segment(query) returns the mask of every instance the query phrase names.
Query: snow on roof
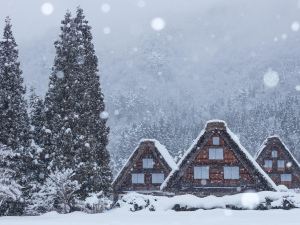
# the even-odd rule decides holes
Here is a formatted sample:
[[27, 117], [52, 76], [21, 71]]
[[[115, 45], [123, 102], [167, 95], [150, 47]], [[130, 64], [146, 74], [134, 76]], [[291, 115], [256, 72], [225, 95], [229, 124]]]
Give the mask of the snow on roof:
[[123, 170], [127, 167], [130, 161], [130, 160], [134, 154], [139, 148], [142, 143], [147, 142], [153, 142], [156, 148], [162, 156], [163, 158], [170, 167], [172, 171], [178, 168], [173, 158], [169, 153], [165, 146], [161, 144], [158, 140], [154, 139], [141, 139], [139, 142], [139, 144], [137, 146], [128, 158], [126, 162], [118, 173], [113, 182], [114, 183], [120, 175]]
[[262, 175], [265, 180], [271, 185], [274, 190], [278, 191], [277, 185], [274, 182], [260, 166], [247, 150], [242, 146], [240, 142], [238, 137], [227, 127], [226, 128], [226, 129], [231, 138], [235, 141], [238, 146], [243, 152], [247, 158], [253, 165]]
[[274, 135], [267, 137], [264, 141], [263, 143], [258, 150], [255, 155], [255, 159], [257, 159], [265, 148], [270, 140], [271, 139], [276, 139], [282, 144], [285, 149], [290, 155], [298, 167], [300, 168], [300, 165], [298, 161], [294, 156], [287, 146], [286, 145], [282, 140], [279, 135]]
[[166, 187], [167, 184], [169, 180], [174, 174], [177, 170], [178, 171], [182, 164], [184, 160], [190, 153], [196, 145], [199, 140], [201, 137], [205, 132], [210, 130], [212, 128], [209, 126], [213, 124], [218, 125], [214, 128], [219, 128], [223, 129], [224, 128], [231, 138], [238, 146], [243, 153], [244, 153], [247, 158], [252, 164], [262, 175], [265, 180], [276, 190], [277, 190], [277, 186], [273, 181], [262, 169], [259, 165], [254, 159], [251, 155], [241, 144], [238, 137], [227, 127], [227, 123], [222, 120], [214, 119], [206, 122], [205, 128], [201, 131], [197, 138], [196, 138], [188, 149], [184, 154], [178, 163], [178, 165], [177, 169], [171, 171], [169, 175], [162, 184], [160, 188], [161, 190]]

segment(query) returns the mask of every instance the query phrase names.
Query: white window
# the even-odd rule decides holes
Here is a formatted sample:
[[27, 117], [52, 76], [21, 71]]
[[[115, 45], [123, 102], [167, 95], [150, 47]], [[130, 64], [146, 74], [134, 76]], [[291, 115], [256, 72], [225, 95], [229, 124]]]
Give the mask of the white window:
[[138, 173], [134, 174], [133, 172], [132, 177], [132, 183], [135, 184], [144, 184], [144, 174], [142, 173]]
[[223, 158], [223, 148], [209, 148], [209, 159], [213, 159], [222, 160]]
[[149, 158], [144, 158], [143, 161], [143, 168], [153, 168], [154, 163], [153, 159]]
[[267, 168], [272, 168], [272, 160], [265, 160], [264, 163], [264, 167]]
[[194, 179], [209, 179], [209, 166], [195, 166], [194, 169]]
[[285, 161], [283, 160], [277, 160], [277, 168], [278, 168], [282, 169], [285, 168]]
[[273, 158], [277, 158], [278, 154], [277, 150], [272, 150], [272, 156]]
[[212, 141], [213, 139], [213, 145], [220, 145], [220, 138], [218, 137], [213, 137]]
[[162, 173], [153, 173], [152, 176], [152, 183], [155, 184], [159, 184], [163, 183], [164, 179], [164, 174]]
[[240, 178], [239, 167], [231, 166], [233, 167], [229, 166], [224, 166], [224, 179], [238, 179]]
[[292, 175], [290, 174], [281, 174], [281, 181], [292, 181]]

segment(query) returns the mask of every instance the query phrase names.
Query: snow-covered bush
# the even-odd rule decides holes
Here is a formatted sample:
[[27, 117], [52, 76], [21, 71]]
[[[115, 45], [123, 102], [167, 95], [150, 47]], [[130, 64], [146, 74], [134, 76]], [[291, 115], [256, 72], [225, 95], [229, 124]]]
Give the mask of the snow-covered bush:
[[115, 207], [119, 207], [126, 210], [131, 211], [147, 210], [152, 211], [164, 211], [168, 210], [183, 211], [191, 211], [201, 209], [211, 209], [220, 208], [225, 209], [225, 208], [237, 210], [249, 210], [247, 209], [255, 210], [284, 209], [300, 208], [300, 194], [293, 192], [278, 192], [264, 191], [262, 192], [256, 192], [242, 193], [234, 195], [222, 196], [224, 197], [209, 196], [201, 198], [193, 195], [181, 195], [172, 197], [160, 196], [146, 195], [135, 193], [130, 193], [122, 197], [115, 205]]
[[62, 171], [56, 171], [50, 174], [43, 185], [41, 186], [39, 191], [33, 194], [32, 199], [32, 203], [29, 207], [28, 212], [31, 214], [36, 214], [43, 213], [55, 210], [60, 213], [67, 213], [75, 210], [76, 200], [76, 193], [80, 188], [78, 182], [72, 179], [74, 174], [71, 169], [67, 169]]
[[21, 215], [23, 211], [24, 203], [22, 196], [22, 187], [16, 182], [15, 177], [15, 171], [11, 167], [11, 161], [15, 156], [10, 148], [4, 145], [0, 144], [0, 215]]
[[78, 205], [80, 205], [81, 210], [87, 213], [101, 213], [106, 210], [110, 209], [112, 205], [112, 200], [108, 197], [102, 194], [104, 193], [102, 192], [98, 193], [93, 193], [88, 196], [84, 201], [80, 201], [79, 200]]

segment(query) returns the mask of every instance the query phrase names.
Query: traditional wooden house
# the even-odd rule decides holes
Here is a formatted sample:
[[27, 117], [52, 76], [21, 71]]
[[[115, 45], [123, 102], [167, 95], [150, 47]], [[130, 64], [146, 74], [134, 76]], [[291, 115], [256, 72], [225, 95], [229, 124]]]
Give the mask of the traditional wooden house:
[[178, 167], [172, 171], [161, 186], [161, 189], [166, 192], [170, 192], [174, 194], [193, 194], [199, 196], [214, 195], [221, 196], [227, 194], [233, 194], [250, 190], [253, 191], [261, 191], [266, 190], [273, 191], [277, 190], [277, 186], [261, 168], [243, 146], [239, 142], [238, 138], [228, 129], [224, 121], [215, 120], [207, 122], [205, 128], [200, 134], [178, 163]]
[[257, 152], [255, 157], [257, 162], [263, 169], [271, 178], [277, 185], [284, 185], [289, 188], [300, 188], [300, 165], [296, 159], [287, 147], [281, 140], [278, 136], [271, 136], [265, 140], [260, 148]]
[[116, 177], [113, 183], [113, 189], [115, 194], [115, 198], [123, 194], [131, 191], [135, 191], [145, 193], [151, 193], [160, 191], [160, 186], [172, 170], [176, 169], [176, 164], [166, 148], [162, 145], [156, 140], [150, 139], [142, 139], [136, 149], [133, 152], [124, 166]]

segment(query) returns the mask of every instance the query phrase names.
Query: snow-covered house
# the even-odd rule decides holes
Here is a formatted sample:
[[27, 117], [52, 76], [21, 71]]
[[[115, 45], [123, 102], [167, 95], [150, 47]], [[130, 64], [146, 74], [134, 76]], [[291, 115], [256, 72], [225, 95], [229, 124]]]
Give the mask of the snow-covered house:
[[277, 187], [267, 174], [263, 171], [254, 159], [240, 143], [238, 139], [229, 129], [224, 121], [217, 120], [207, 121], [205, 128], [195, 140], [189, 149], [185, 153], [179, 162], [177, 168], [172, 171], [161, 186], [161, 190], [177, 194], [193, 194], [199, 196], [213, 195], [220, 196], [227, 194], [233, 194], [250, 190], [255, 191], [262, 191], [266, 190], [275, 191]]
[[156, 140], [152, 139], [142, 139], [137, 147], [133, 152], [113, 182], [113, 189], [116, 197], [131, 191], [135, 191], [145, 193], [151, 193], [160, 191], [160, 186], [171, 171], [177, 168], [176, 164], [174, 160], [169, 153], [167, 149]]
[[283, 142], [278, 136], [270, 136], [265, 140], [260, 148], [257, 152], [255, 157], [257, 162], [263, 169], [271, 178], [277, 185], [284, 185], [290, 188], [300, 188], [300, 165], [296, 159], [291, 152]]

